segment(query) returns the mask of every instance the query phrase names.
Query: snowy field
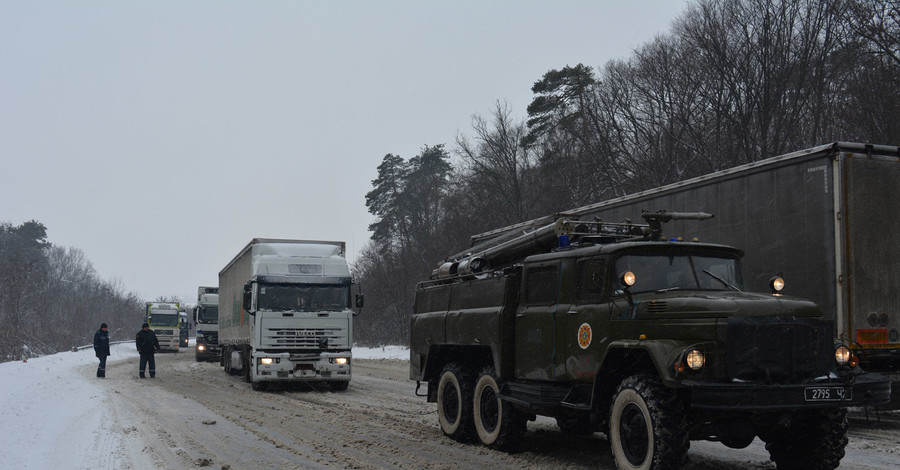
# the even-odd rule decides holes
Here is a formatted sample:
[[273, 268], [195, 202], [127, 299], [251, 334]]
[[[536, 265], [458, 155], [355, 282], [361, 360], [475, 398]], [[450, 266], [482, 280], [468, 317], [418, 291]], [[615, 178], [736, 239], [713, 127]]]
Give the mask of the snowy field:
[[[84, 368], [99, 364], [91, 347], [75, 352], [64, 352], [49, 356], [14, 362], [0, 363], [0, 441], [0, 468], [41, 470], [48, 469], [82, 469], [107, 468], [103, 460], [120, 448], [123, 436], [122, 428], [109, 420], [104, 408], [105, 396], [109, 391], [104, 385], [104, 379], [85, 380]], [[382, 349], [353, 348], [353, 357], [360, 359], [409, 359], [408, 348], [390, 346]], [[108, 363], [138, 357], [133, 342], [122, 344], [112, 344]]]

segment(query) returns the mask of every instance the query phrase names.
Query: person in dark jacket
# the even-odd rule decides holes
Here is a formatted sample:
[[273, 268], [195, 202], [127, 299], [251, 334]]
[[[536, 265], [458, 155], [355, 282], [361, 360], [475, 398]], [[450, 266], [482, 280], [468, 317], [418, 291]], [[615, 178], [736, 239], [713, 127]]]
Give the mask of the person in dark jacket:
[[106, 323], [102, 323], [100, 327], [97, 331], [94, 336], [93, 346], [96, 354], [100, 362], [97, 372], [97, 377], [101, 378], [105, 378], [106, 361], [108, 356], [110, 355], [110, 349], [108, 328]]
[[150, 378], [154, 378], [156, 374], [154, 352], [160, 349], [160, 345], [156, 336], [147, 323], [142, 323], [142, 329], [136, 334], [136, 347], [140, 355], [139, 378], [145, 378], [145, 369], [148, 365]]

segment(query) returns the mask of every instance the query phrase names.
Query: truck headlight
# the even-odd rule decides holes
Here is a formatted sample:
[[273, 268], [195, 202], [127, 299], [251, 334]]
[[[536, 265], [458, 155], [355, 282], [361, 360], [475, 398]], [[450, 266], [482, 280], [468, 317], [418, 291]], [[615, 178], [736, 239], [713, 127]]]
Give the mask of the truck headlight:
[[695, 370], [695, 371], [701, 369], [705, 364], [705, 356], [700, 350], [696, 349], [692, 349], [685, 355], [685, 361], [690, 369]]
[[770, 279], [769, 284], [771, 290], [774, 295], [778, 295], [783, 289], [785, 285], [785, 282], [782, 276], [776, 275]]
[[260, 364], [265, 365], [270, 365], [273, 363], [273, 359], [268, 357], [259, 358]]
[[203, 351], [205, 350], [205, 346], [203, 345], [197, 345], [197, 350], [199, 351]]
[[636, 281], [636, 275], [630, 271], [625, 271], [620, 277], [620, 281], [623, 286], [630, 287], [634, 285]]
[[835, 349], [835, 359], [837, 363], [842, 366], [846, 366], [855, 367], [859, 364], [859, 359], [853, 355], [850, 349], [846, 345], [840, 344]]
[[348, 363], [348, 359], [344, 357], [339, 357], [335, 359], [335, 363], [340, 365], [344, 365]]

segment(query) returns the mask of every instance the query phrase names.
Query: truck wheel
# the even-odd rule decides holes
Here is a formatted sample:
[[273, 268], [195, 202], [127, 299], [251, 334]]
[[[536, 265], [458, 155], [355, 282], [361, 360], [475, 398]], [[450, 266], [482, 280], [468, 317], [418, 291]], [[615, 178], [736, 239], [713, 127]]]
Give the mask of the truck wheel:
[[268, 383], [266, 382], [251, 382], [251, 386], [252, 390], [257, 391], [266, 391], [268, 388]]
[[836, 408], [796, 414], [793, 418], [790, 426], [786, 431], [771, 435], [763, 435], [772, 461], [776, 463], [777, 468], [782, 469], [800, 468], [818, 470], [831, 470], [837, 468], [845, 453], [845, 448], [848, 442], [847, 434], [849, 427], [846, 408]]
[[686, 429], [683, 405], [674, 394], [667, 390], [657, 378], [647, 375], [636, 375], [624, 379], [619, 385], [610, 408], [609, 425], [609, 437], [612, 453], [619, 469], [642, 470], [653, 468], [683, 468], [689, 446]]
[[329, 386], [331, 390], [336, 391], [343, 391], [347, 390], [349, 385], [349, 381], [335, 381], [333, 382], [329, 382]]
[[440, 426], [444, 434], [453, 439], [462, 442], [471, 441], [474, 431], [472, 408], [473, 396], [473, 383], [468, 372], [458, 364], [450, 363], [444, 367], [439, 380], [437, 395], [438, 414]]
[[222, 364], [224, 367], [225, 372], [229, 375], [235, 375], [235, 371], [231, 366], [231, 359], [230, 361], [231, 349], [229, 348], [224, 348], [222, 354]]
[[244, 381], [248, 383], [254, 383], [252, 379], [252, 374], [250, 362], [250, 353], [246, 350], [242, 350], [241, 355], [243, 374]]
[[509, 452], [517, 450], [522, 437], [526, 430], [526, 419], [524, 415], [509, 404], [502, 401], [499, 396], [503, 381], [496, 376], [493, 366], [487, 366], [480, 373], [474, 389], [473, 412], [477, 436], [482, 443], [488, 447]]

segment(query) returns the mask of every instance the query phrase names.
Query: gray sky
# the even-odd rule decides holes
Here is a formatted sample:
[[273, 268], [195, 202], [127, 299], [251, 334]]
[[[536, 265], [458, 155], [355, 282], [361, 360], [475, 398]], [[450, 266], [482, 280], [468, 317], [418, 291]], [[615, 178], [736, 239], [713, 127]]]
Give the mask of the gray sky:
[[218, 271], [253, 237], [346, 240], [351, 263], [370, 236], [365, 198], [383, 156], [389, 152], [410, 159], [426, 145], [445, 144], [451, 151], [457, 133], [470, 134], [473, 114], [488, 116], [497, 101], [508, 102], [515, 116], [524, 120], [532, 86], [546, 71], [580, 63], [598, 67], [612, 59], [627, 58], [633, 49], [670, 28], [672, 20], [682, 13], [688, 0], [496, 1], [47, 1], [2, 0], [0, 10], [0, 221], [18, 225], [33, 218], [47, 226], [51, 244], [81, 249], [102, 279], [112, 281], [148, 300], [175, 295], [192, 304], [198, 285], [218, 285]]

